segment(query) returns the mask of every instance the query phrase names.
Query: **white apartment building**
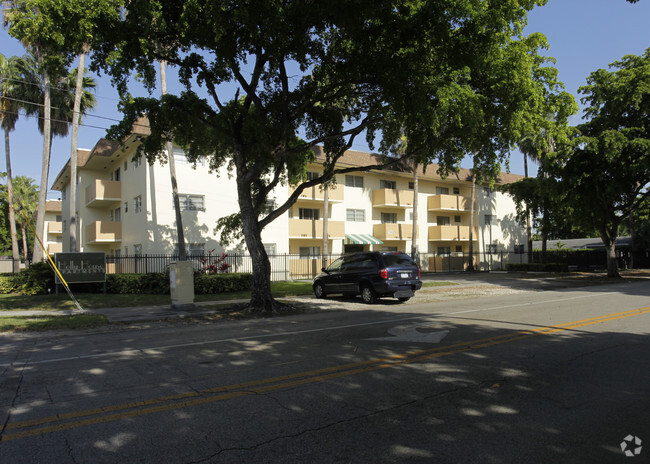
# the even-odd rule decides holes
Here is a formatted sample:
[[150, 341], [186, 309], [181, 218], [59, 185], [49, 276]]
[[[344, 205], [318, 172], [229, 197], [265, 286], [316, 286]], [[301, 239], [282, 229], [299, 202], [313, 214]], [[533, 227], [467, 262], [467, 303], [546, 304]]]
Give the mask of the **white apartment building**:
[[[121, 144], [100, 139], [93, 150], [79, 150], [77, 184], [77, 240], [79, 251], [105, 251], [109, 256], [171, 254], [177, 249], [176, 232], [169, 167], [158, 162], [150, 166], [143, 158], [133, 160], [137, 143], [146, 132], [134, 126], [134, 133]], [[391, 170], [356, 173], [336, 176], [336, 186], [328, 190], [328, 249], [332, 255], [361, 250], [411, 251], [414, 190], [413, 173]], [[236, 250], [224, 250], [215, 231], [216, 219], [238, 211], [236, 184], [225, 168], [216, 173], [209, 173], [206, 164], [190, 165], [180, 147], [174, 147], [174, 153], [185, 238], [189, 254], [246, 252], [244, 243]], [[445, 179], [436, 174], [436, 165], [430, 165], [418, 177], [418, 231], [416, 239], [420, 253], [456, 254], [469, 252], [469, 238], [472, 182], [467, 169]], [[316, 187], [304, 191], [299, 200], [284, 214], [263, 230], [262, 239], [270, 255], [291, 253], [305, 259], [321, 255], [323, 241], [324, 191]], [[525, 230], [515, 219], [515, 205], [509, 195], [477, 186], [474, 225], [474, 251], [488, 252], [511, 251], [524, 252]], [[55, 180], [53, 189], [61, 191], [63, 203], [63, 251], [69, 251], [69, 212], [70, 166], [68, 161]], [[350, 150], [340, 160], [340, 167], [366, 165], [379, 162], [375, 155]], [[276, 205], [282, 204], [293, 190], [289, 185], [276, 187], [268, 200]], [[317, 149], [317, 161], [308, 167], [308, 177], [322, 172], [322, 153]], [[521, 176], [503, 173], [497, 181], [503, 183], [518, 180]], [[431, 261], [422, 263], [424, 267], [436, 265]]]
[[62, 200], [47, 200], [46, 203], [44, 221], [44, 228], [43, 232], [40, 236], [47, 253], [51, 255], [55, 253], [63, 251], [62, 244]]

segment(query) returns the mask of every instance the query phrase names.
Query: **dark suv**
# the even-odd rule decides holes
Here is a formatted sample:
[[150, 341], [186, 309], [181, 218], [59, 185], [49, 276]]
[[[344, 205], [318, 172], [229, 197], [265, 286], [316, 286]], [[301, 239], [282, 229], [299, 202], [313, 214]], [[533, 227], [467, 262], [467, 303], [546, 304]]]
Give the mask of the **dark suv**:
[[314, 279], [313, 288], [316, 297], [323, 298], [329, 294], [340, 294], [352, 296], [360, 294], [364, 303], [374, 303], [379, 297], [392, 296], [403, 302], [409, 300], [422, 285], [419, 267], [407, 254], [399, 252], [361, 252], [347, 255], [337, 259], [326, 269]]

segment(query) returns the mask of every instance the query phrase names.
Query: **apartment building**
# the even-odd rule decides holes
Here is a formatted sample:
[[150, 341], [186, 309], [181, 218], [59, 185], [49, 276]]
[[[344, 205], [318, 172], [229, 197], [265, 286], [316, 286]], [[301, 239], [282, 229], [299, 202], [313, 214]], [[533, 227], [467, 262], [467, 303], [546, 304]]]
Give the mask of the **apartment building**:
[[[140, 139], [147, 134], [147, 127], [134, 127], [134, 132], [121, 144], [100, 140], [92, 150], [80, 150], [78, 160], [76, 220], [79, 251], [104, 251], [110, 256], [150, 254], [171, 254], [177, 250], [175, 221], [169, 167], [157, 162], [150, 166], [143, 158], [133, 158]], [[335, 185], [327, 190], [327, 223], [328, 251], [333, 254], [363, 250], [411, 251], [415, 176], [409, 171], [387, 170], [355, 173], [337, 176]], [[469, 252], [472, 183], [469, 171], [465, 170], [444, 179], [437, 174], [434, 164], [418, 172], [418, 229], [415, 239], [420, 253], [454, 254]], [[245, 245], [224, 250], [215, 231], [216, 220], [238, 211], [236, 184], [225, 168], [210, 174], [205, 164], [190, 165], [180, 147], [174, 147], [178, 185], [187, 250], [190, 255], [196, 254], [245, 251]], [[325, 211], [325, 192], [320, 186], [304, 190], [290, 210], [264, 229], [262, 239], [269, 254], [291, 254], [306, 260], [322, 254]], [[476, 188], [476, 203], [474, 209], [474, 251], [489, 252], [524, 250], [526, 230], [515, 221], [515, 205], [508, 195], [481, 186]], [[52, 189], [61, 191], [63, 219], [69, 217], [70, 166], [69, 161], [56, 178]], [[340, 167], [363, 166], [380, 163], [377, 155], [349, 150], [340, 161]], [[271, 205], [281, 205], [294, 190], [285, 184], [276, 188], [268, 198]], [[308, 178], [321, 175], [323, 154], [317, 147], [315, 162], [308, 167]], [[69, 251], [69, 226], [62, 222], [63, 251]], [[497, 181], [501, 183], [514, 181], [522, 177], [503, 173]]]
[[44, 229], [41, 235], [41, 239], [48, 254], [52, 255], [63, 250], [62, 237], [62, 200], [47, 200], [46, 203], [44, 221]]

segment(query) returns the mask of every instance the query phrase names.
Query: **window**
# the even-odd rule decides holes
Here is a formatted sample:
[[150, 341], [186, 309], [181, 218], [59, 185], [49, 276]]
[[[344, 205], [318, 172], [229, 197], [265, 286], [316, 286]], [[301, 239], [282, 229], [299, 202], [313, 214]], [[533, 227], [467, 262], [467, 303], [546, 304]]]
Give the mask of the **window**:
[[413, 222], [411, 221], [413, 221], [413, 217], [414, 217], [413, 211], [409, 211], [409, 221]]
[[112, 180], [119, 181], [121, 180], [120, 169], [121, 168], [117, 168], [111, 176]]
[[124, 210], [126, 214], [128, 211], [128, 201], [126, 202], [124, 202]]
[[491, 194], [491, 189], [488, 187], [484, 187], [484, 195], [486, 196], [490, 196]]
[[349, 222], [365, 222], [365, 210], [361, 209], [347, 209], [346, 212], [346, 220]]
[[[120, 249], [111, 250], [111, 253], [112, 251], [114, 257], [119, 258], [121, 255]], [[126, 250], [126, 247], [125, 248]]]
[[414, 190], [414, 182], [409, 182], [408, 187], [410, 190]]
[[318, 220], [319, 218], [319, 210], [317, 209], [305, 208], [299, 208], [299, 219], [303, 219]]
[[137, 256], [141, 256], [142, 254], [142, 245], [140, 244], [136, 244], [132, 247], [134, 247], [134, 255]]
[[361, 176], [346, 175], [345, 178], [345, 185], [349, 187], [362, 188], [364, 187], [363, 177]]
[[514, 246], [514, 253], [517, 254], [524, 254], [525, 250], [525, 246], [523, 244], [519, 244]]
[[204, 202], [204, 195], [179, 194], [179, 198], [180, 208], [181, 211], [205, 211]]
[[450, 248], [451, 247], [444, 247], [441, 246], [437, 247], [437, 253], [440, 254], [444, 254], [448, 255], [451, 253]]
[[464, 252], [463, 251], [462, 245], [458, 245], [455, 247], [455, 251], [458, 253]]
[[300, 258], [316, 258], [321, 256], [320, 247], [316, 246], [314, 247], [301, 247], [299, 248], [299, 252]]
[[488, 244], [487, 247], [487, 253], [494, 254], [498, 253], [497, 252], [497, 244]]
[[265, 250], [268, 256], [275, 256], [277, 253], [277, 247], [275, 243], [266, 243], [268, 244], [263, 244]]
[[201, 158], [199, 158], [194, 162], [189, 161], [185, 152], [179, 147], [174, 147], [173, 152], [175, 164], [180, 165], [189, 165], [204, 166], [204, 160]]
[[315, 179], [319, 177], [319, 173], [315, 172], [307, 172], [307, 181], [310, 181]]
[[137, 213], [141, 212], [142, 208], [142, 198], [140, 194], [139, 196], [135, 197], [134, 200], [134, 212]]
[[449, 188], [447, 187], [436, 187], [436, 194], [440, 195], [443, 194], [449, 194]]
[[[195, 256], [205, 256], [205, 243], [186, 243], [186, 253], [188, 257]], [[178, 255], [179, 251], [179, 247], [178, 243], [174, 243], [174, 255]]]
[[381, 251], [388, 252], [397, 252], [398, 250], [398, 248], [396, 247], [386, 246], [382, 246], [381, 249]]
[[380, 180], [380, 188], [383, 189], [390, 189], [395, 190], [396, 188], [396, 181]]
[[62, 220], [62, 215], [56, 215], [56, 222], [61, 222]]
[[[125, 246], [124, 249], [125, 256], [128, 256], [129, 249], [128, 246]], [[119, 254], [119, 250], [115, 250], [115, 254], [117, 255]]]
[[67, 229], [66, 220], [63, 220], [62, 223], [62, 230], [64, 233]]
[[135, 168], [139, 167], [141, 165], [142, 161], [142, 155], [140, 155], [138, 156], [132, 160], [133, 166]]
[[397, 214], [395, 213], [383, 213], [382, 211], [381, 216], [381, 222], [382, 224], [391, 223], [397, 223]]
[[115, 212], [111, 212], [111, 221], [118, 222], [122, 221], [121, 220], [121, 210], [122, 209], [118, 208], [113, 211]]
[[460, 195], [460, 188], [458, 187], [454, 187], [453, 190], [453, 194], [456, 195]]
[[495, 219], [493, 215], [486, 214], [484, 217], [485, 223], [487, 225], [491, 225], [496, 224]]
[[461, 216], [459, 215], [455, 215], [454, 218], [454, 222], [456, 223], [460, 223], [461, 221]]
[[128, 167], [128, 163], [126, 160], [124, 163], [123, 170], [126, 171]]
[[438, 226], [439, 225], [450, 225], [450, 217], [444, 216], [437, 216], [436, 221]]

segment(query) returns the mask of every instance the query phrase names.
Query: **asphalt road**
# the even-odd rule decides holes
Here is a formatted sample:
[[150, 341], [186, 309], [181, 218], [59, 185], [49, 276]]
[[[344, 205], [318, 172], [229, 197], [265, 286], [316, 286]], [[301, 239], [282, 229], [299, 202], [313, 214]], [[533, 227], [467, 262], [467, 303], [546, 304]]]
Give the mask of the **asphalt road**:
[[134, 329], [93, 333], [13, 334], [0, 337], [0, 463], [319, 463], [650, 463], [650, 284], [642, 282], [545, 291], [522, 290], [505, 295], [398, 305], [388, 301], [367, 307], [336, 299], [341, 309], [293, 317], [212, 323], [151, 324]]

